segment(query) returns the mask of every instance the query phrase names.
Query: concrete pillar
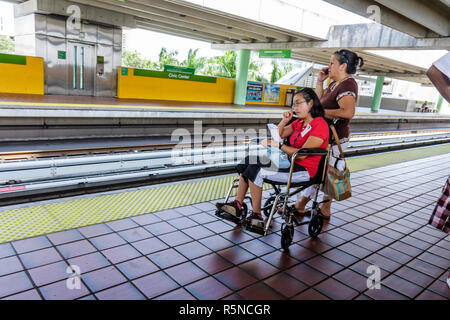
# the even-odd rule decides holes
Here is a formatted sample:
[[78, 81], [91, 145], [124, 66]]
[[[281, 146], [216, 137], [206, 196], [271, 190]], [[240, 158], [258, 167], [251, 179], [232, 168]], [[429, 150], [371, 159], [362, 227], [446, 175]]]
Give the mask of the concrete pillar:
[[443, 101], [443, 96], [441, 95], [440, 94], [438, 100], [436, 110], [437, 113], [440, 113], [441, 108]]
[[245, 49], [240, 49], [238, 55], [237, 63], [236, 80], [235, 87], [234, 104], [241, 105], [245, 105], [246, 100], [248, 71], [250, 59], [251, 50]]
[[376, 113], [379, 111], [381, 101], [381, 97], [383, 86], [384, 80], [384, 76], [378, 76], [377, 78], [376, 85], [372, 102], [371, 111], [371, 112]]

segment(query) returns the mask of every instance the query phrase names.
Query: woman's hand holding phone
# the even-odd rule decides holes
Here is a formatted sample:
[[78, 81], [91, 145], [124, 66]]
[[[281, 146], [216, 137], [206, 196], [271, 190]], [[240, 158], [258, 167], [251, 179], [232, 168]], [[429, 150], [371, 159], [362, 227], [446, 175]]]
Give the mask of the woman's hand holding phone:
[[318, 77], [318, 81], [321, 82], [322, 82], [328, 78], [328, 71], [329, 73], [328, 67], [324, 67], [324, 69], [323, 67], [319, 73]]

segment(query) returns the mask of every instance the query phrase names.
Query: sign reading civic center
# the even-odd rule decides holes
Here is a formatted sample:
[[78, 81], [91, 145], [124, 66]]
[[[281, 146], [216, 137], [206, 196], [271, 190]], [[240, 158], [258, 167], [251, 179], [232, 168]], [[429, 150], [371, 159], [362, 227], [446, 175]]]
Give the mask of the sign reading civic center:
[[270, 50], [260, 50], [259, 53], [259, 57], [262, 58], [290, 58], [291, 56], [291, 50], [287, 49], [282, 49], [276, 50], [278, 49], [272, 50], [274, 49]]
[[196, 81], [201, 82], [216, 83], [216, 77], [203, 76], [174, 72], [169, 72], [159, 71], [140, 69], [134, 69], [134, 73], [133, 71], [134, 76], [142, 76], [151, 77], [164, 78], [181, 80]]

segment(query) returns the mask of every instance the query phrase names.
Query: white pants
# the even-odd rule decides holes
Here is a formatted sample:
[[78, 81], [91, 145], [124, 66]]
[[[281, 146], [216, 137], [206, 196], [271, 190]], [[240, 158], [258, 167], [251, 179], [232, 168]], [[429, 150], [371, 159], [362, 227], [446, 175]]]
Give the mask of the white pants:
[[[330, 153], [330, 157], [328, 163], [331, 165], [335, 166], [336, 165], [337, 170], [343, 171], [345, 168], [345, 161], [339, 160], [338, 158], [340, 157], [340, 153], [339, 149], [337, 145], [333, 145]], [[302, 195], [311, 199], [314, 195], [316, 190], [314, 186], [311, 186], [307, 188], [300, 194], [300, 192], [297, 197], [299, 201], [300, 200]], [[341, 143], [341, 147], [344, 153], [349, 146], [349, 142], [347, 141], [343, 143]], [[328, 197], [328, 195], [321, 191], [319, 191], [319, 197], [324, 195]], [[336, 164], [337, 161], [337, 166]]]

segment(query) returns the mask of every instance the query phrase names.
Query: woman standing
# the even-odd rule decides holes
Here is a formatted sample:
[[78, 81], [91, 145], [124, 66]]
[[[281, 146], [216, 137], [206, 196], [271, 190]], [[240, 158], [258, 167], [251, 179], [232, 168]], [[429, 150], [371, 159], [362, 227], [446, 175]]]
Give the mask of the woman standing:
[[[329, 66], [324, 68], [320, 71], [315, 91], [325, 111], [325, 118], [330, 125], [334, 119], [339, 119], [335, 126], [343, 152], [348, 148], [350, 131], [349, 124], [355, 113], [356, 104], [358, 93], [358, 86], [351, 74], [355, 73], [357, 69], [363, 65], [363, 59], [351, 51], [344, 49], [335, 52], [331, 57]], [[303, 215], [306, 213], [305, 207], [313, 195], [314, 191], [314, 187], [309, 187], [304, 192], [301, 200], [295, 203], [296, 214]], [[344, 169], [345, 162], [341, 161], [336, 164], [337, 159], [340, 155], [337, 145], [333, 145], [329, 164], [334, 165], [340, 170]], [[330, 200], [322, 204], [320, 208], [323, 214], [325, 219], [329, 219], [331, 215], [331, 210], [332, 198], [325, 194], [323, 200]], [[327, 89], [323, 89], [323, 83], [329, 77], [332, 81]]]

